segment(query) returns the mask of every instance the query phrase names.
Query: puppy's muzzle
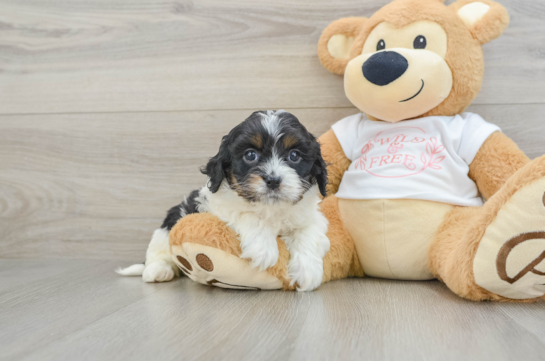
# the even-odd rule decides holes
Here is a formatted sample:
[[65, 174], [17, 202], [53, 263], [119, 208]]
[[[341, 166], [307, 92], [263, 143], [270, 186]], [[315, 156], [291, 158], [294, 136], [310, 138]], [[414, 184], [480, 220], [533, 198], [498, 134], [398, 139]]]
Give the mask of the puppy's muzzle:
[[387, 85], [401, 77], [405, 73], [408, 68], [408, 62], [406, 58], [397, 52], [391, 51], [382, 51], [384, 52], [379, 52], [373, 55], [366, 61], [362, 64], [362, 71], [365, 78], [370, 82], [376, 85], [381, 86]]
[[269, 177], [264, 177], [264, 180], [266, 184], [269, 189], [274, 190], [278, 189], [281, 183], [281, 178], [279, 177], [275, 177], [267, 176]]

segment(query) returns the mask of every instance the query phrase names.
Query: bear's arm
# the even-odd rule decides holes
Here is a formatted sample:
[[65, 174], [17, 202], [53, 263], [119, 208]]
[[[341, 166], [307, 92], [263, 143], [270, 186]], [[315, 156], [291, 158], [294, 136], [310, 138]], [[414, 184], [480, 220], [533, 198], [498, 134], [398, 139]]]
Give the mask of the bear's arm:
[[322, 155], [327, 165], [328, 177], [327, 194], [332, 195], [337, 192], [344, 173], [349, 168], [351, 161], [346, 156], [334, 132], [331, 129], [321, 136], [320, 136], [318, 140], [321, 145], [321, 149]]
[[480, 192], [485, 199], [489, 198], [499, 190], [504, 185], [508, 178], [530, 161], [528, 157], [523, 153], [513, 141], [501, 132], [495, 132], [485, 141], [472, 162], [469, 167], [469, 176], [477, 185]]

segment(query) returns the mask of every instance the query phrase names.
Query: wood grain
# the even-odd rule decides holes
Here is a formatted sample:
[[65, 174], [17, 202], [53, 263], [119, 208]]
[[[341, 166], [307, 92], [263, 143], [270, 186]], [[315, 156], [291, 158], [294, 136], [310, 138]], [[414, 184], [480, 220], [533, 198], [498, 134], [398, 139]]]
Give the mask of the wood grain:
[[[149, 111], [230, 109], [345, 107], [351, 106], [344, 95], [342, 77], [331, 74], [321, 67], [316, 55], [317, 42], [322, 30], [332, 21], [345, 16], [369, 16], [388, 1], [382, 0], [306, 0], [254, 1], [232, 0], [183, 0], [170, 2], [143, 0], [120, 1], [102, 0], [56, 0], [45, 2], [38, 0], [1, 0], [0, 9], [0, 114], [90, 112]], [[511, 14], [512, 24], [503, 36], [485, 46], [486, 70], [483, 88], [475, 104], [523, 104], [544, 102], [545, 88], [545, 5], [538, 1], [502, 0]]]
[[[133, 303], [146, 295], [158, 291], [154, 284], [148, 287], [138, 279], [130, 279], [116, 276], [113, 271], [115, 263], [99, 261], [82, 261], [82, 267], [76, 268], [75, 261], [59, 260], [49, 260], [47, 265], [38, 261], [43, 273], [53, 273], [64, 265], [64, 272], [37, 280], [26, 276], [23, 272], [10, 278], [19, 283], [18, 287], [0, 295], [0, 359], [20, 359], [32, 349], [45, 346], [53, 340], [71, 333]], [[11, 262], [10, 267], [14, 269], [29, 267], [36, 261], [21, 261], [1, 260], [0, 263]], [[2, 278], [9, 276], [2, 273], [0, 274]]]
[[[270, 291], [234, 291], [200, 285], [186, 278], [163, 284], [143, 284], [139, 278], [122, 278], [112, 272], [115, 262], [89, 261], [84, 269], [74, 269], [74, 261], [49, 261], [41, 261], [40, 266], [49, 276], [36, 281], [29, 274], [9, 275], [20, 282], [20, 288], [7, 294], [0, 294], [0, 354], [3, 359], [22, 360], [103, 360], [333, 360], [518, 360], [542, 360], [545, 349], [545, 303], [527, 304], [475, 303], [458, 298], [438, 281], [410, 282], [371, 279], [351, 279], [331, 282], [310, 293]], [[16, 261], [0, 259], [0, 277], [4, 277], [3, 269], [14, 267]], [[33, 260], [19, 260], [17, 265], [22, 268], [33, 267]], [[66, 273], [55, 275], [64, 266]]]
[[[545, 304], [474, 303], [460, 299], [438, 282], [407, 282], [372, 279], [351, 279], [329, 283], [312, 293], [235, 291], [206, 287], [184, 278], [167, 284], [143, 284], [139, 278], [122, 278], [113, 273], [115, 266], [142, 261], [151, 232], [159, 225], [166, 210], [205, 182], [198, 170], [217, 150], [221, 137], [255, 110], [283, 108], [293, 112], [317, 136], [337, 120], [356, 112], [344, 95], [342, 77], [328, 73], [318, 62], [315, 45], [322, 30], [333, 20], [347, 16], [369, 16], [389, 0], [174, 0], [0, 0], [0, 360], [108, 359], [213, 360], [323, 360], [327, 359], [446, 360], [542, 360], [545, 349]], [[501, 0], [511, 14], [512, 24], [502, 37], [485, 46], [486, 72], [482, 91], [470, 110], [499, 125], [531, 158], [544, 154], [545, 74], [545, 5], [540, 1]]]
[[[0, 258], [124, 259], [143, 262], [144, 251], [154, 229], [159, 226], [167, 209], [181, 201], [191, 190], [201, 187], [206, 180], [198, 170], [217, 150], [221, 137], [251, 113], [245, 110], [229, 111], [93, 114], [35, 115], [0, 116]], [[514, 139], [527, 154], [534, 157], [545, 153], [541, 132], [535, 130], [544, 128], [541, 118], [545, 111], [545, 105], [494, 106], [480, 105], [468, 109], [501, 126], [506, 134]], [[343, 117], [358, 112], [353, 108], [334, 109], [299, 109], [291, 110], [316, 135], [322, 134], [333, 123]]]
[[[237, 124], [250, 115], [251, 111], [237, 111], [89, 114], [6, 116], [0, 118], [0, 257], [15, 258], [64, 257], [84, 259], [122, 259], [142, 260], [151, 232], [160, 225], [167, 209], [178, 203], [192, 190], [202, 187], [207, 179], [198, 170], [211, 157], [217, 153], [221, 137]], [[309, 109], [295, 112], [315, 134], [322, 134], [332, 122], [353, 113], [354, 109]]]

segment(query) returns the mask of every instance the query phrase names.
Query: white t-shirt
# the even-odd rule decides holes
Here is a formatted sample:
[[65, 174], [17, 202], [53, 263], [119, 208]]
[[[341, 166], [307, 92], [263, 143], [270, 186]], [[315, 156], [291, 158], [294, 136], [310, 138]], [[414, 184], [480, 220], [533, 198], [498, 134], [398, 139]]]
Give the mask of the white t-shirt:
[[469, 165], [484, 142], [493, 132], [500, 131], [498, 126], [488, 123], [477, 114], [469, 113], [453, 116], [433, 116], [393, 123], [368, 120], [365, 115], [360, 113], [345, 118], [334, 124], [332, 128], [346, 155], [352, 162], [349, 168], [344, 174], [336, 197], [346, 199], [420, 199], [464, 206], [482, 206], [476, 185], [468, 176]]

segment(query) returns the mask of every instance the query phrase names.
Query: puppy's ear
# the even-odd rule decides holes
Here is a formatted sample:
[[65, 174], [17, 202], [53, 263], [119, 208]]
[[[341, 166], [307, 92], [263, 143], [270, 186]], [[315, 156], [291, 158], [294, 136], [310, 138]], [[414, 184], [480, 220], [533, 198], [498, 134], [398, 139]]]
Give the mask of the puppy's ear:
[[218, 153], [213, 157], [209, 161], [205, 166], [201, 168], [201, 172], [209, 177], [209, 181], [207, 185], [212, 193], [216, 193], [218, 190], [222, 182], [226, 177], [226, 169], [230, 166], [231, 160], [230, 151], [229, 153], [228, 147], [230, 143], [229, 139], [230, 139], [229, 135], [223, 137]]
[[507, 11], [502, 5], [490, 0], [458, 0], [449, 6], [462, 20], [475, 39], [478, 39], [482, 45], [498, 37], [502, 34], [509, 24], [510, 19]]
[[362, 17], [351, 17], [339, 19], [333, 22], [324, 30], [319, 40], [318, 47], [318, 54], [321, 64], [330, 71], [336, 74], [344, 74], [345, 69], [350, 57], [350, 50], [355, 39], [359, 34], [362, 27], [366, 19]]
[[319, 188], [320, 192], [324, 198], [327, 194], [326, 188], [328, 183], [327, 172], [327, 166], [321, 154], [320, 149], [318, 152], [318, 156], [313, 165], [311, 171], [311, 175], [315, 178]]

